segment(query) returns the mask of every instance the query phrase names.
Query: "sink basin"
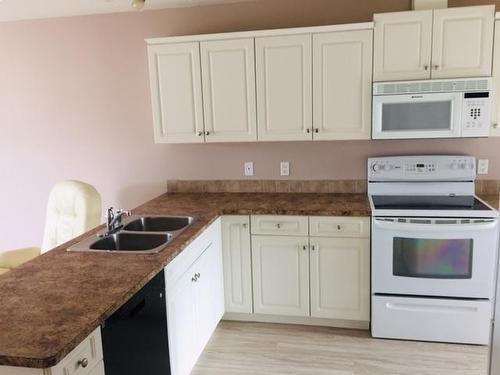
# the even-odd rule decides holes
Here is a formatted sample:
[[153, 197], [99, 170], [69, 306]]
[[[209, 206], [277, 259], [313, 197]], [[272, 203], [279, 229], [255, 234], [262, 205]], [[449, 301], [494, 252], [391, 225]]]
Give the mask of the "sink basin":
[[166, 216], [164, 217], [142, 217], [138, 219], [132, 221], [125, 225], [123, 229], [125, 231], [155, 232], [165, 232], [178, 231], [183, 229], [190, 225], [193, 221], [193, 217], [183, 216]]
[[104, 251], [120, 253], [130, 253], [153, 254], [160, 252], [176, 237], [181, 234], [183, 230], [193, 223], [195, 219], [190, 216], [131, 216], [124, 219], [124, 227], [116, 233], [106, 236], [106, 229], [101, 230], [98, 234], [101, 238], [97, 240], [95, 236], [90, 236], [66, 249], [69, 251]]
[[162, 234], [147, 234], [135, 233], [119, 232], [97, 240], [89, 246], [90, 250], [114, 251], [127, 252], [139, 252], [141, 253], [146, 252], [151, 253], [160, 251], [171, 239], [172, 235], [166, 233]]

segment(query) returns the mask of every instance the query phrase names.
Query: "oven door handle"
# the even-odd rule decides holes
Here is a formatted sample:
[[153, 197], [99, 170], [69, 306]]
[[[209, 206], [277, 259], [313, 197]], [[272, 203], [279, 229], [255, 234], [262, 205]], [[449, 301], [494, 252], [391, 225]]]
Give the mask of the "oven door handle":
[[459, 224], [447, 224], [425, 223], [411, 223], [391, 222], [378, 219], [374, 219], [374, 227], [381, 229], [396, 230], [427, 231], [425, 232], [434, 231], [439, 232], [445, 230], [449, 232], [459, 232], [494, 229], [497, 225], [497, 221], [493, 219], [491, 221], [465, 224], [457, 223]]
[[456, 312], [460, 313], [464, 313], [477, 312], [477, 307], [473, 306], [462, 306], [456, 305], [450, 306], [446, 306], [434, 304], [414, 303], [404, 303], [388, 302], [385, 307], [390, 310], [410, 311], [415, 312], [443, 313]]

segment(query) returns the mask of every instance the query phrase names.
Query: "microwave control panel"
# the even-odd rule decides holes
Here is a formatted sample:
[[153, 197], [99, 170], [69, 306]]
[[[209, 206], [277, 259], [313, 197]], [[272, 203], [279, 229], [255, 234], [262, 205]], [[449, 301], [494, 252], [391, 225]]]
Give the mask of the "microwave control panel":
[[473, 92], [469, 93], [464, 93], [462, 117], [462, 136], [468, 137], [489, 136], [490, 120], [490, 97], [489, 92]]

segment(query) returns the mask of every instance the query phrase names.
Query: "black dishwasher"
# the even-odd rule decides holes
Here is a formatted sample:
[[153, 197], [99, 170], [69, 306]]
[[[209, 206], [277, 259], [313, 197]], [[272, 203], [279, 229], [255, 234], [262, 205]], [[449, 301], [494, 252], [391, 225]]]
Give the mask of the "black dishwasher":
[[106, 375], [170, 375], [165, 295], [165, 285], [164, 272], [160, 273], [109, 318], [105, 322], [102, 326], [102, 336], [105, 371]]

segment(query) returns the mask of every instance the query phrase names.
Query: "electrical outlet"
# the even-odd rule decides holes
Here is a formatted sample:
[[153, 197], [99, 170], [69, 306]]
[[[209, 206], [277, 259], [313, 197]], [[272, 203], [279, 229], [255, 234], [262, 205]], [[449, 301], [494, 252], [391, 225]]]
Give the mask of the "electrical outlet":
[[254, 166], [253, 162], [245, 162], [244, 165], [244, 175], [247, 176], [253, 176], [254, 174]]
[[283, 176], [289, 176], [290, 174], [290, 163], [287, 161], [282, 161], [280, 164], [280, 175]]
[[489, 160], [487, 159], [480, 159], [479, 161], [478, 159], [477, 173], [483, 175], [488, 174], [489, 166]]

